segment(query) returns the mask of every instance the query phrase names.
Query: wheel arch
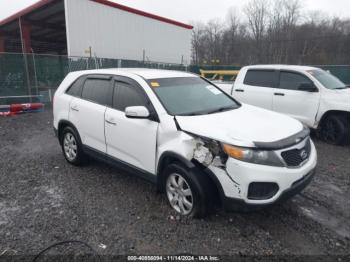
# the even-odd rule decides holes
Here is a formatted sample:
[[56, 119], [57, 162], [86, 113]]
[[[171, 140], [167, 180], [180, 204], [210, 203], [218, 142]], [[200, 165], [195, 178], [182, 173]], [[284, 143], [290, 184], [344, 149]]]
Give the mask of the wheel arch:
[[195, 168], [195, 164], [191, 161], [180, 155], [174, 152], [170, 151], [167, 151], [163, 152], [159, 159], [156, 172], [157, 174], [157, 189], [162, 192], [162, 185], [164, 181], [163, 172], [165, 168], [169, 165], [173, 163], [178, 163], [185, 166], [186, 168], [190, 169]]
[[80, 141], [81, 143], [81, 140], [80, 135], [77, 129], [74, 124], [67, 120], [60, 120], [58, 124], [58, 129], [57, 131], [58, 139], [61, 145], [62, 143], [62, 141], [61, 136], [64, 129], [64, 128], [68, 126], [74, 129], [74, 130], [77, 134]]
[[182, 165], [187, 168], [191, 171], [205, 175], [210, 183], [211, 188], [212, 192], [218, 196], [220, 202], [222, 203], [224, 196], [224, 192], [221, 184], [218, 179], [212, 171], [195, 160], [189, 160], [182, 156], [174, 152], [166, 151], [161, 156], [159, 159], [157, 169], [157, 188], [159, 192], [163, 191], [162, 185], [165, 183], [165, 179], [163, 171], [169, 164], [176, 163]]
[[329, 116], [334, 115], [342, 116], [346, 118], [349, 122], [350, 124], [350, 112], [346, 111], [338, 110], [329, 110], [325, 112], [322, 116], [319, 122], [318, 127], [322, 127], [321, 126], [324, 120], [328, 118]]

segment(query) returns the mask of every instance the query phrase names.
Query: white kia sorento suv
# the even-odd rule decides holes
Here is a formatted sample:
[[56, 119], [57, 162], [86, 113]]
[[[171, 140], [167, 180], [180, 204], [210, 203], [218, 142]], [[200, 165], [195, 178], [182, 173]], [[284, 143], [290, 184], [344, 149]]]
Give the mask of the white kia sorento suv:
[[245, 210], [270, 205], [288, 198], [302, 190], [312, 179], [316, 165], [317, 157], [315, 147], [309, 136], [309, 130], [296, 120], [278, 113], [239, 103], [207, 80], [191, 73], [162, 70], [137, 69], [110, 69], [70, 73], [58, 88], [54, 98], [54, 128], [59, 140], [64, 156], [69, 163], [76, 165], [84, 164], [89, 156], [105, 161], [127, 170], [156, 184], [159, 191], [165, 192], [171, 207], [180, 214], [198, 217], [204, 216], [217, 198], [226, 209]]

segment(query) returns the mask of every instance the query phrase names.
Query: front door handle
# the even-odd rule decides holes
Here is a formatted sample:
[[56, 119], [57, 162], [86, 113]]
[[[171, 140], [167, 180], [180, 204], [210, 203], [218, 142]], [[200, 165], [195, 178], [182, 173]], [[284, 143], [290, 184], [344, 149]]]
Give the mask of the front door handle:
[[244, 92], [244, 90], [242, 89], [235, 89], [236, 92]]
[[279, 96], [285, 96], [285, 94], [283, 93], [274, 93], [274, 95]]
[[111, 125], [116, 125], [116, 122], [114, 122], [110, 120], [107, 120], [106, 118], [105, 122]]
[[71, 109], [73, 111], [79, 112], [79, 110], [77, 106], [72, 106]]

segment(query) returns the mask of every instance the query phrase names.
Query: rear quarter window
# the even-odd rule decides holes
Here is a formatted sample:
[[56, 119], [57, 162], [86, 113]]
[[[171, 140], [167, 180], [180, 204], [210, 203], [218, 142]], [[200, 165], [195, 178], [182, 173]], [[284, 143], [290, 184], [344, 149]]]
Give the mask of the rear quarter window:
[[66, 92], [68, 94], [76, 97], [80, 97], [81, 95], [82, 90], [85, 78], [86, 77], [81, 77], [79, 78], [73, 82]]
[[248, 70], [245, 77], [244, 82], [244, 84], [253, 86], [268, 87], [274, 87], [275, 84], [276, 74], [274, 70], [257, 70], [253, 69], [255, 70]]

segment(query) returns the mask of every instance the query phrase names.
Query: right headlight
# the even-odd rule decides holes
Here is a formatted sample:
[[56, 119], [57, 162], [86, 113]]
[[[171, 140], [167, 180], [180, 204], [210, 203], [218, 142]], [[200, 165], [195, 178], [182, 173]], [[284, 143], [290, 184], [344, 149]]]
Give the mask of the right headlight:
[[227, 144], [222, 144], [224, 152], [229, 156], [235, 159], [246, 162], [257, 164], [272, 166], [283, 167], [285, 166], [281, 159], [278, 157], [274, 151], [267, 151], [255, 149], [245, 148], [238, 147]]

